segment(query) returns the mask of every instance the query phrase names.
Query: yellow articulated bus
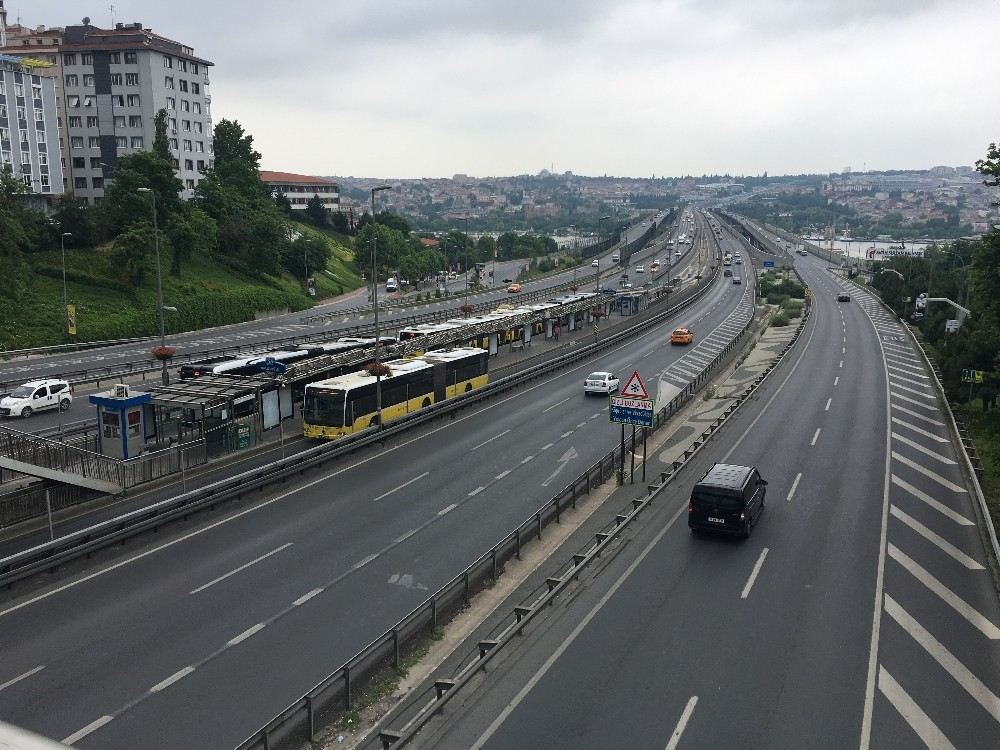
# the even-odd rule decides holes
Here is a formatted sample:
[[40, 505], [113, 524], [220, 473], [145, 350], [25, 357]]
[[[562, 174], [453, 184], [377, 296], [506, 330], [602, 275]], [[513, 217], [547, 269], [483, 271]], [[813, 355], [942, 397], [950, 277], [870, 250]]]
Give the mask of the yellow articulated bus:
[[[392, 374], [381, 377], [382, 422], [386, 423], [441, 401], [485, 386], [488, 382], [488, 352], [479, 348], [455, 348], [427, 352], [419, 356], [385, 362]], [[378, 424], [376, 387], [376, 377], [362, 370], [325, 380], [307, 384], [304, 393], [304, 436], [308, 438], [336, 439]]]

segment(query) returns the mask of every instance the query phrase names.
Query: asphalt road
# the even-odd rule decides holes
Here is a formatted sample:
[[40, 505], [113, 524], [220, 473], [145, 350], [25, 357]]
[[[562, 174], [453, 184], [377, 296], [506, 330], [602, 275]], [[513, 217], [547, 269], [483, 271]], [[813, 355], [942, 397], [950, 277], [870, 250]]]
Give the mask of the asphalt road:
[[[452, 703], [443, 719], [427, 728], [412, 746], [423, 748], [850, 748], [1000, 748], [1000, 607], [973, 505], [927, 375], [899, 326], [866, 295], [850, 287], [853, 303], [835, 303], [834, 298], [848, 283], [834, 280], [817, 258], [795, 259], [816, 294], [814, 312], [801, 343], [764, 388], [681, 477], [664, 502], [632, 531], [621, 551], [511, 652], [494, 661], [478, 689]], [[692, 535], [686, 527], [685, 509], [692, 484], [716, 461], [757, 465], [769, 483], [766, 510], [749, 541]]]
[[[583, 396], [582, 379], [593, 368], [626, 373], [636, 367], [654, 383], [679, 374], [678, 361], [722, 349], [725, 332], [734, 332], [747, 315], [753, 287], [717, 283], [696, 307], [597, 358], [466, 412], [452, 421], [414, 432], [272, 496], [202, 518], [178, 532], [122, 552], [113, 563], [104, 562], [68, 581], [60, 580], [0, 605], [0, 643], [9, 644], [0, 667], [0, 713], [6, 720], [85, 748], [230, 748], [467, 565], [615, 443], [618, 427], [608, 422], [605, 400]], [[670, 329], [684, 323], [699, 332], [702, 349], [673, 348], [666, 344]]]

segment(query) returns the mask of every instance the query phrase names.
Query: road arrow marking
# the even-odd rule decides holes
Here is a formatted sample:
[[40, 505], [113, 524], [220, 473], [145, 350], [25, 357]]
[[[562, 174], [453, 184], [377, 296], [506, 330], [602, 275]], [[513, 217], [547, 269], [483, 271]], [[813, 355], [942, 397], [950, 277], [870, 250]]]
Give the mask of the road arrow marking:
[[579, 457], [579, 455], [575, 448], [571, 446], [558, 460], [558, 466], [555, 470], [542, 484], [543, 487], [547, 487], [558, 475], [566, 466], [569, 462]]

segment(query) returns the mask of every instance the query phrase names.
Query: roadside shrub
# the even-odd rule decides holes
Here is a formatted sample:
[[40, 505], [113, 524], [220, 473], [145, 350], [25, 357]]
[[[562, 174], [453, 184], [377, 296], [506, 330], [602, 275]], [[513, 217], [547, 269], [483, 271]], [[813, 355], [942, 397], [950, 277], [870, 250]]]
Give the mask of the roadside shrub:
[[789, 318], [783, 313], [779, 313], [781, 314], [776, 315], [771, 319], [770, 326], [775, 327], [785, 327], [789, 325]]
[[769, 294], [767, 298], [768, 303], [774, 305], [782, 305], [791, 298], [788, 296], [790, 295], [774, 292]]

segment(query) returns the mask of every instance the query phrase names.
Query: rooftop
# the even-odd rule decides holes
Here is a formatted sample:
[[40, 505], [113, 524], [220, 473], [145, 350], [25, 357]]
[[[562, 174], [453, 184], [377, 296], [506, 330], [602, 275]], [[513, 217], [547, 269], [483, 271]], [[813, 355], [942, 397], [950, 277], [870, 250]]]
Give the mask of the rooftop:
[[315, 185], [336, 185], [335, 181], [322, 177], [303, 175], [285, 172], [280, 172], [261, 170], [260, 177], [263, 182], [271, 184], [292, 184]]

